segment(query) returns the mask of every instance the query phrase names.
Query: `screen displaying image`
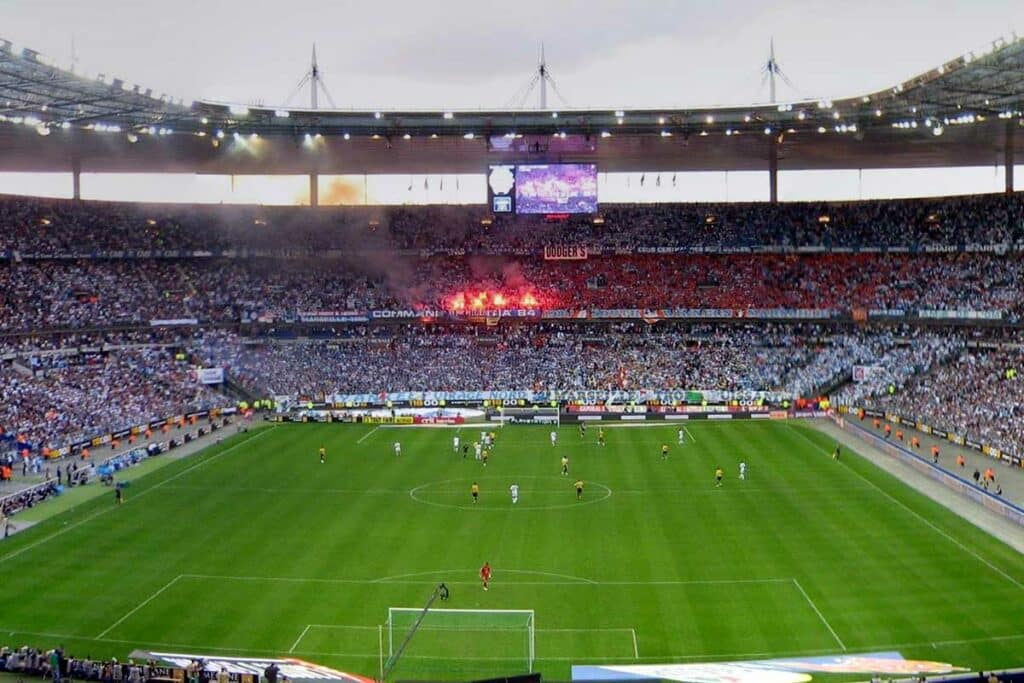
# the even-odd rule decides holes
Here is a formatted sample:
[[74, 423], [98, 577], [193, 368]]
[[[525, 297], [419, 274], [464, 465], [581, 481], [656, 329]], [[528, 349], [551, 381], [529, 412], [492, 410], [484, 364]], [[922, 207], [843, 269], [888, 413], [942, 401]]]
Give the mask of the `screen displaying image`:
[[491, 209], [494, 213], [514, 213], [515, 173], [515, 166], [507, 164], [489, 166], [487, 181], [488, 196]]
[[520, 165], [516, 166], [515, 185], [515, 195], [516, 213], [524, 214], [573, 213], [595, 213], [597, 209], [597, 164], [545, 164], [543, 165]]

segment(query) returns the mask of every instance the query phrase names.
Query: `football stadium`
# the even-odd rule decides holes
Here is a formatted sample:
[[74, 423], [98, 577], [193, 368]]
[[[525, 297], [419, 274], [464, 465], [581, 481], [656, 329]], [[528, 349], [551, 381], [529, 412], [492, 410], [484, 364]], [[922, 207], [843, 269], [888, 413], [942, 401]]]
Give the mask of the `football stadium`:
[[0, 48], [0, 683], [37, 679], [116, 682], [451, 681], [1024, 681], [1024, 194], [1024, 40], [1012, 33], [876, 88], [853, 92], [837, 77], [830, 98], [797, 96], [767, 35], [760, 103], [704, 107], [675, 92], [672, 107], [567, 106], [544, 51], [525, 85], [506, 107], [388, 108], [333, 98], [322, 65], [331, 46], [292, 46], [311, 58], [291, 100], [177, 99], [145, 85], [63, 63], [5, 33]]

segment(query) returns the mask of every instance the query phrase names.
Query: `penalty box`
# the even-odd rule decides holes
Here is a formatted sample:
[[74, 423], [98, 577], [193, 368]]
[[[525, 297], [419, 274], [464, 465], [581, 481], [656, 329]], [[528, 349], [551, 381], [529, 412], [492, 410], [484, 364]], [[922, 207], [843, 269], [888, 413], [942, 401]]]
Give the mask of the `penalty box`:
[[[491, 592], [503, 604], [532, 605], [537, 613], [535, 655], [536, 660], [564, 660], [600, 657], [626, 660], [636, 658], [643, 649], [647, 654], [679, 657], [705, 655], [704, 628], [715, 625], [718, 648], [741, 652], [747, 647], [754, 628], [760, 632], [765, 647], [777, 651], [813, 648], [847, 649], [839, 634], [800, 583], [793, 578], [621, 581], [570, 580], [518, 581], [511, 577], [496, 582]], [[236, 647], [241, 651], [258, 647], [311, 656], [378, 657], [382, 650], [382, 625], [389, 605], [414, 604], [437, 579], [347, 579], [180, 574], [138, 603], [124, 607], [125, 611], [96, 640], [133, 638], [133, 624], [150, 622], [154, 616], [174, 612], [172, 605], [199, 602], [217, 614], [206, 632], [193, 626], [181, 634], [166, 634], [170, 642]], [[237, 623], [262, 613], [281, 612], [273, 605], [290, 604], [288, 615], [278, 616], [280, 627], [270, 640], [257, 643], [223, 643], [216, 623]], [[413, 637], [409, 657], [445, 657], [447, 635], [435, 633], [426, 638]], [[452, 580], [454, 604], [470, 591], [480, 591], [477, 580]], [[587, 622], [587, 604], [602, 604], [604, 616], [599, 627]], [[734, 628], [722, 630], [723, 624], [735, 624]], [[607, 615], [614, 615], [607, 628]]]

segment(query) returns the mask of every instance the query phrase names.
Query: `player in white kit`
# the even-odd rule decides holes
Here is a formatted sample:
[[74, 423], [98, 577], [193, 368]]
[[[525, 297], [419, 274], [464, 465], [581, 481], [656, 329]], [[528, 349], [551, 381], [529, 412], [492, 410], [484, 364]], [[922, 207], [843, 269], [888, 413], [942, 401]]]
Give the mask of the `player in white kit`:
[[553, 430], [553, 431], [550, 432], [550, 439], [552, 447], [556, 446], [557, 442], [557, 432]]
[[519, 488], [518, 484], [513, 483], [510, 487], [510, 492], [513, 505], [518, 502], [519, 494]]
[[400, 456], [401, 454], [401, 443], [396, 441], [394, 444], [394, 450], [395, 456]]
[[683, 444], [685, 440], [685, 433], [683, 429], [679, 429], [678, 432], [678, 442], [679, 444]]
[[475, 459], [479, 461], [482, 457], [482, 445], [478, 442], [474, 442]]
[[741, 462], [739, 465], [739, 480], [745, 480], [746, 476], [746, 472], [747, 466], [745, 462]]
[[460, 437], [458, 436], [454, 436], [453, 439], [453, 452], [458, 453], [460, 446]]

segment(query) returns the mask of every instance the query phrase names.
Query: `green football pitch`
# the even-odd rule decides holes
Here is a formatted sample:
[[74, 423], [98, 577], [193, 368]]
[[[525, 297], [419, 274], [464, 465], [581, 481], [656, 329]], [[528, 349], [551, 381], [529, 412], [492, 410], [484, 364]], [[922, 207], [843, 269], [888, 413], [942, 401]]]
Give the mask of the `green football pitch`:
[[[452, 437], [479, 438], [479, 429], [367, 427], [323, 424], [279, 425], [240, 435], [132, 482], [123, 507], [107, 496], [80, 504], [0, 544], [0, 644], [62, 645], [74, 655], [126, 657], [134, 649], [240, 656], [287, 655], [373, 677], [379, 670], [381, 648], [398, 648], [409, 619], [382, 630], [391, 608], [421, 608], [442, 580], [451, 588], [450, 600], [432, 607], [473, 612], [430, 612], [391, 674], [391, 678], [458, 678], [520, 672], [528, 666], [529, 639], [522, 611], [532, 610], [535, 669], [552, 678], [567, 679], [572, 664], [692, 662], [898, 650], [905, 656], [983, 669], [1024, 665], [1024, 557], [855, 455], [832, 461], [830, 439], [797, 422], [692, 422], [681, 445], [674, 426], [607, 429], [607, 446], [598, 447], [593, 424], [582, 439], [576, 426], [561, 426], [557, 447], [551, 447], [546, 426], [501, 428], [488, 466], [453, 452]], [[490, 591], [483, 591], [477, 571], [486, 560], [494, 568]], [[561, 455], [570, 457], [570, 476], [560, 475]], [[726, 471], [722, 487], [714, 486], [716, 464]], [[585, 481], [584, 497], [578, 501], [573, 482]], [[474, 480], [482, 490], [477, 504], [469, 493]], [[513, 482], [521, 488], [517, 505], [508, 492]], [[737, 478], [741, 460], [748, 464], [747, 480]], [[326, 465], [316, 455], [322, 444], [329, 451]], [[671, 445], [668, 460], [659, 457], [662, 442]]]

